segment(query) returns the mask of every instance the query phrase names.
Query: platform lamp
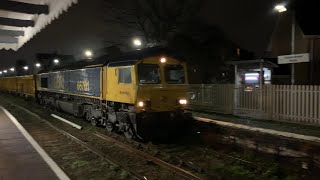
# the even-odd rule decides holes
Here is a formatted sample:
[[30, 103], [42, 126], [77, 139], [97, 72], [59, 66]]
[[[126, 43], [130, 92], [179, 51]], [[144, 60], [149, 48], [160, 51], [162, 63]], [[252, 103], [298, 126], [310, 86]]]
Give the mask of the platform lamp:
[[[295, 13], [294, 8], [289, 9], [291, 10], [291, 54], [294, 54], [295, 52], [295, 25], [296, 27]], [[279, 13], [283, 13], [287, 11], [287, 9], [286, 4], [282, 3], [283, 4], [278, 4], [273, 8]], [[295, 83], [295, 66], [293, 62], [291, 65], [291, 84], [294, 85]]]

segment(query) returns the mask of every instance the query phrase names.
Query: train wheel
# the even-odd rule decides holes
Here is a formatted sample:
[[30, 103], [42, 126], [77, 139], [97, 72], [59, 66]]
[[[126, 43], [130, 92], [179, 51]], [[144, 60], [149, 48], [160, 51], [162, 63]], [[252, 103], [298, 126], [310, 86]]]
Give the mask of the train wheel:
[[86, 112], [85, 115], [85, 120], [89, 122], [91, 122], [91, 117], [89, 113], [90, 112]]
[[107, 120], [106, 123], [106, 127], [107, 131], [111, 132], [114, 131], [114, 125], [111, 121]]
[[133, 130], [131, 125], [127, 123], [125, 129], [124, 130], [124, 134], [127, 139], [133, 139], [135, 135], [134, 132], [134, 130]]

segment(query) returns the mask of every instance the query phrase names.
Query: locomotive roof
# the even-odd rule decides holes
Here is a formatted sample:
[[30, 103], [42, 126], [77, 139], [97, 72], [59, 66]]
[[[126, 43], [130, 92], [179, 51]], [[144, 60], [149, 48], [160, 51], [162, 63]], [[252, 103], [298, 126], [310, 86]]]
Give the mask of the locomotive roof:
[[115, 57], [111, 57], [107, 55], [102, 56], [94, 59], [92, 60], [84, 60], [76, 61], [72, 63], [64, 65], [54, 67], [52, 70], [46, 71], [41, 71], [38, 73], [43, 73], [52, 71], [67, 70], [79, 69], [87, 67], [97, 67], [106, 65], [111, 66], [118, 66], [131, 65], [136, 63], [137, 61], [147, 57], [155, 56], [166, 55], [174, 57], [177, 57], [177, 55], [167, 48], [163, 47], [155, 47], [151, 48], [148, 48], [125, 53]]

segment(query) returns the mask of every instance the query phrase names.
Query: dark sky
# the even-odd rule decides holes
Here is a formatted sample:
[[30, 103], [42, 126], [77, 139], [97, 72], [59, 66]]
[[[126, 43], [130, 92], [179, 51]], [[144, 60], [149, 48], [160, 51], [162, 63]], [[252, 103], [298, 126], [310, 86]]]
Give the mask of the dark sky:
[[[103, 21], [102, 14], [102, 0], [79, 0], [79, 3], [70, 8], [68, 12], [59, 17], [59, 19], [54, 21], [16, 52], [3, 50], [0, 51], [0, 66], [6, 68], [14, 65], [16, 60], [20, 58], [26, 59], [32, 62], [35, 58], [35, 53], [39, 52], [44, 53], [50, 53], [56, 51], [63, 54], [72, 54], [79, 57], [85, 49], [98, 49], [103, 47], [103, 35], [108, 39], [116, 39], [119, 31], [126, 31], [118, 29], [119, 27], [106, 26]], [[206, 22], [220, 26], [225, 32], [229, 38], [242, 47], [257, 52], [263, 52], [266, 48], [277, 16], [273, 11], [274, 0], [208, 0], [205, 8], [201, 10], [201, 15]]]

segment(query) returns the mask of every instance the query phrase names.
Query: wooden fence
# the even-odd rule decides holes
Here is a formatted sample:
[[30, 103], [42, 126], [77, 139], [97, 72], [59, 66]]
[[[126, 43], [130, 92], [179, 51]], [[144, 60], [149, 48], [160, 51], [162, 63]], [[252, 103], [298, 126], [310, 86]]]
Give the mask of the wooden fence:
[[281, 121], [286, 121], [307, 124], [320, 125], [320, 86], [290, 85], [265, 85], [261, 88], [255, 89], [251, 91], [246, 91], [246, 89], [242, 87], [235, 88], [235, 85], [190, 85], [189, 94], [191, 108], [199, 110], [209, 111], [221, 113], [238, 115], [239, 116]]

